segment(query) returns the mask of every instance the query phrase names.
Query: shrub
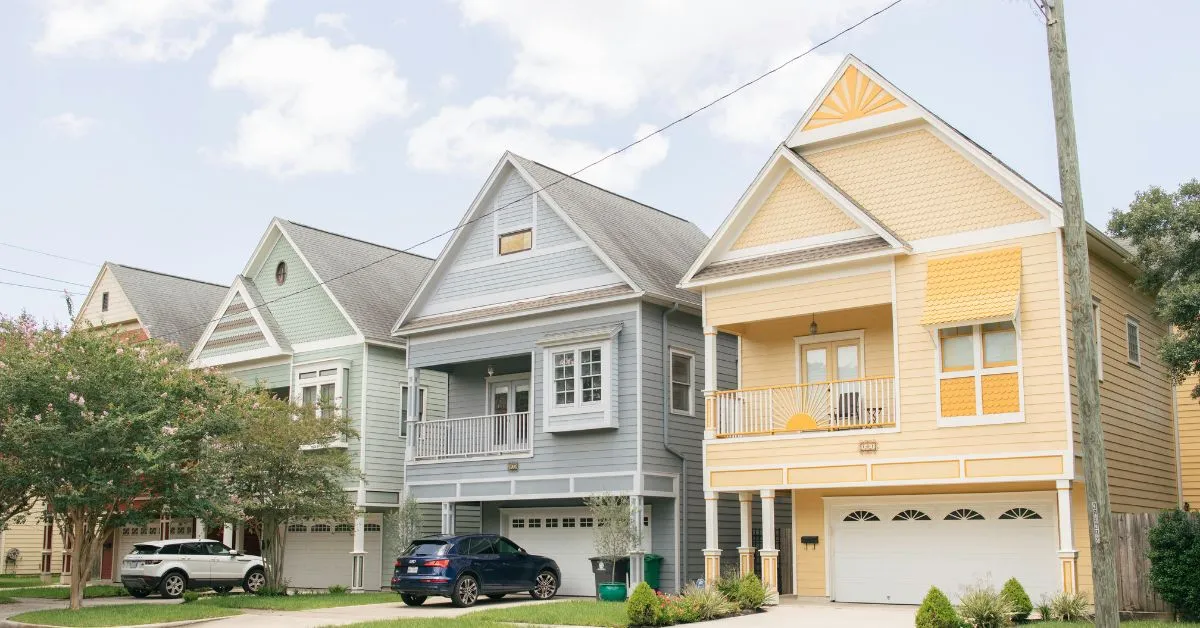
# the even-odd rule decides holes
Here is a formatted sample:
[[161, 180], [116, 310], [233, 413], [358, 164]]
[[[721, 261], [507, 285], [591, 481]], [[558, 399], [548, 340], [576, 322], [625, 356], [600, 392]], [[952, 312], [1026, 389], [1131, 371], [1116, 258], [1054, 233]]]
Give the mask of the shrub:
[[256, 595], [266, 597], [283, 597], [288, 595], [288, 593], [286, 585], [278, 587], [263, 585], [256, 593]]
[[186, 604], [191, 603], [196, 601], [200, 598], [200, 594], [196, 591], [192, 591], [185, 591], [182, 595], [182, 603]]
[[728, 573], [722, 575], [715, 583], [715, 589], [723, 595], [727, 599], [732, 601], [736, 598], [741, 579], [741, 577], [735, 573]]
[[1189, 618], [1200, 616], [1200, 518], [1181, 510], [1164, 511], [1149, 532], [1150, 580], [1156, 591], [1182, 615]]
[[1027, 621], [1033, 609], [1032, 603], [1028, 595], [1022, 586], [1016, 578], [1010, 578], [1004, 585], [1001, 591], [1001, 595], [1005, 597], [1009, 602], [1012, 608], [1012, 620], [1018, 623], [1023, 623]]
[[931, 587], [918, 610], [915, 621], [916, 628], [958, 628], [962, 622], [946, 595], [936, 587]]
[[626, 612], [631, 625], [638, 626], [650, 626], [657, 625], [659, 618], [661, 604], [656, 593], [646, 582], [640, 582], [626, 603]]
[[1052, 609], [1049, 601], [1044, 595], [1042, 599], [1036, 606], [1035, 609], [1037, 611], [1040, 620], [1047, 621], [1052, 618]]
[[676, 614], [675, 621], [685, 623], [715, 619], [734, 614], [739, 610], [739, 606], [725, 597], [719, 590], [699, 588], [689, 585], [671, 602]]
[[737, 588], [736, 594], [732, 601], [736, 603], [741, 610], [748, 611], [756, 610], [762, 607], [766, 599], [767, 591], [759, 578], [755, 574], [751, 573], [740, 579]]
[[990, 586], [979, 585], [968, 589], [960, 596], [959, 611], [961, 616], [976, 628], [999, 628], [1011, 624], [1013, 612], [1013, 606], [1010, 600]]
[[1055, 620], [1067, 622], [1081, 621], [1089, 618], [1089, 601], [1086, 595], [1082, 593], [1075, 593], [1061, 592], [1052, 597], [1049, 602], [1050, 610], [1050, 617]]
[[338, 584], [334, 584], [329, 586], [327, 590], [329, 594], [334, 595], [339, 595], [347, 593], [348, 589], [345, 585]]

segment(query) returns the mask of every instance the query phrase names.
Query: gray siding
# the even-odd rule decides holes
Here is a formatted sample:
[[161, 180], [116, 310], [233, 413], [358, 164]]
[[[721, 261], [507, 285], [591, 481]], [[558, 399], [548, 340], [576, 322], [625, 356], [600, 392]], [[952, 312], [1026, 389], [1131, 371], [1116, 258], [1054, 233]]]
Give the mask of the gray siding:
[[[352, 335], [355, 331], [323, 288], [317, 286], [318, 280], [305, 266], [300, 257], [284, 238], [280, 238], [267, 256], [260, 270], [252, 279], [275, 319], [287, 340], [293, 344]], [[287, 278], [283, 286], [276, 284], [275, 271], [279, 261], [287, 263]]]
[[[366, 401], [367, 458], [366, 473], [368, 490], [391, 491], [403, 491], [405, 440], [400, 434], [402, 388], [407, 382], [407, 368], [403, 349], [371, 345], [368, 348]], [[444, 418], [446, 410], [446, 379], [444, 374], [432, 371], [423, 374], [420, 385], [426, 388], [426, 404], [430, 418]]]
[[265, 387], [269, 389], [273, 388], [290, 387], [291, 383], [291, 367], [289, 363], [284, 363], [271, 366], [249, 368], [227, 373], [230, 377], [251, 386], [261, 383]]

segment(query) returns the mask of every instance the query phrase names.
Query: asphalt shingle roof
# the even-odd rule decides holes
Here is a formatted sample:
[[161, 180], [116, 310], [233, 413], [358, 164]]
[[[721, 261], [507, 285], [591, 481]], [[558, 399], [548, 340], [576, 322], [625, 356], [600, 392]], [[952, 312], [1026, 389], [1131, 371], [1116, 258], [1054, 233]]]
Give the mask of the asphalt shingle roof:
[[228, 291], [228, 286], [221, 285], [118, 264], [109, 262], [108, 266], [132, 305], [147, 333], [151, 337], [178, 344], [184, 351], [190, 351], [200, 337]]

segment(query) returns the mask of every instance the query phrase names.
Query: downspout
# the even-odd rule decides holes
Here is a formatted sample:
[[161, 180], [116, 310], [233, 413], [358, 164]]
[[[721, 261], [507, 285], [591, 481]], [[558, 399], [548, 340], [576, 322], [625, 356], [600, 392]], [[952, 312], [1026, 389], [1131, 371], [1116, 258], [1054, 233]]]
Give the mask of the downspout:
[[662, 344], [663, 372], [664, 378], [662, 384], [662, 418], [663, 440], [664, 449], [679, 458], [681, 462], [680, 501], [680, 510], [682, 514], [677, 524], [681, 526], [681, 544], [680, 570], [683, 576], [679, 581], [686, 583], [688, 579], [688, 527], [686, 523], [688, 516], [688, 462], [683, 453], [673, 447], [670, 440], [669, 422], [670, 414], [670, 360], [668, 336], [668, 317], [680, 309], [677, 301], [670, 309], [664, 311], [662, 315]]

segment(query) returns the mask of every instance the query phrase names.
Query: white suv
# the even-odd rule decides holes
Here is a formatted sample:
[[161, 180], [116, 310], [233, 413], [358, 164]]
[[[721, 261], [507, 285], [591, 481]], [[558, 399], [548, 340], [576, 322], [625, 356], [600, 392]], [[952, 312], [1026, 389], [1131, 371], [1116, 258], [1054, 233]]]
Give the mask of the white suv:
[[121, 579], [123, 586], [135, 597], [142, 598], [157, 590], [165, 598], [179, 598], [186, 589], [209, 587], [218, 592], [227, 592], [237, 585], [250, 593], [256, 593], [265, 583], [263, 563], [261, 557], [243, 554], [216, 541], [204, 539], [175, 539], [135, 544], [133, 551], [122, 559]]

